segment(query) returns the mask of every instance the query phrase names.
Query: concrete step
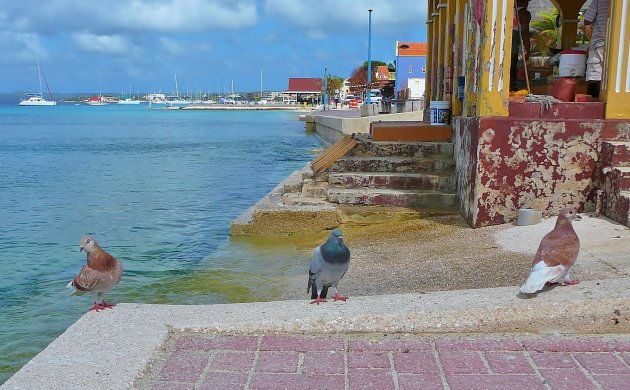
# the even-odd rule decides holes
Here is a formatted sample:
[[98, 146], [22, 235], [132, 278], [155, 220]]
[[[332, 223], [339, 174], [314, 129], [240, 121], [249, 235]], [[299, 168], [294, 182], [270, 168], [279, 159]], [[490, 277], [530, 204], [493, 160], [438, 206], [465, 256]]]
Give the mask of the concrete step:
[[609, 218], [618, 222], [626, 226], [630, 227], [630, 191], [621, 191], [618, 193], [606, 193], [606, 208], [605, 215]]
[[366, 141], [356, 145], [347, 155], [353, 157], [385, 157], [389, 156], [408, 157], [422, 158], [435, 156], [447, 158], [453, 158], [453, 144], [450, 142], [384, 142]]
[[603, 141], [601, 159], [603, 167], [609, 166], [612, 167], [630, 167], [630, 141]]
[[362, 188], [360, 187], [412, 190], [430, 190], [451, 193], [456, 193], [456, 175], [442, 175], [418, 173], [395, 173], [373, 172], [353, 172], [349, 173], [330, 173], [328, 182], [331, 186], [350, 188]]
[[455, 161], [451, 158], [422, 158], [400, 157], [343, 157], [335, 162], [328, 170], [330, 173], [337, 172], [405, 172], [412, 173], [435, 172], [453, 172], [455, 168]]
[[451, 209], [457, 209], [457, 195], [431, 191], [396, 190], [386, 189], [351, 189], [337, 188], [333, 187], [328, 190], [328, 201], [340, 204], [374, 205], [420, 208]]

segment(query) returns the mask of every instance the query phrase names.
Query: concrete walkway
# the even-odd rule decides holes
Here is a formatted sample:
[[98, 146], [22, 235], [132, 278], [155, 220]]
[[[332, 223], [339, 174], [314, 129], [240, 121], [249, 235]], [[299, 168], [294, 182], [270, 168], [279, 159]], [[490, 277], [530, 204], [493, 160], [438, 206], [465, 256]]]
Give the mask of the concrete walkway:
[[[469, 358], [474, 370], [481, 370], [481, 361], [489, 380], [498, 380], [491, 358], [485, 354], [440, 349], [437, 339], [424, 339], [419, 336], [430, 334], [594, 334], [630, 334], [630, 278], [582, 282], [578, 285], [552, 288], [530, 299], [517, 296], [518, 287], [435, 292], [431, 293], [352, 297], [346, 302], [329, 302], [319, 306], [311, 305], [305, 300], [216, 305], [167, 305], [121, 304], [110, 310], [87, 313], [0, 387], [4, 389], [127, 389], [167, 385], [158, 382], [184, 382], [171, 388], [191, 388], [191, 383], [204, 382], [217, 354], [238, 350], [234, 345], [242, 342], [259, 360], [249, 362], [249, 356], [230, 356], [242, 359], [250, 385], [262, 386], [276, 368], [274, 360], [278, 360], [297, 376], [299, 366], [302, 374], [313, 357], [306, 352], [327, 352], [329, 348], [344, 356], [343, 376], [320, 379], [326, 381], [343, 381], [343, 388], [365, 379], [353, 370], [374, 359], [380, 360], [385, 358], [365, 355], [365, 363], [353, 345], [359, 336], [385, 342], [388, 366], [380, 369], [391, 374], [370, 373], [393, 382], [395, 372], [400, 389], [406, 377], [419, 369], [411, 360], [408, 370], [397, 360], [404, 359], [382, 334], [414, 334], [411, 344], [425, 345], [416, 352], [431, 352], [431, 356], [424, 354], [411, 354], [419, 359], [434, 357], [428, 364], [442, 365], [439, 385], [444, 379], [454, 389], [461, 380], [485, 381], [484, 377], [448, 377], [458, 373], [446, 371], [450, 365], [468, 367]], [[591, 355], [568, 355], [578, 368], [565, 372], [573, 378], [581, 378], [580, 373], [596, 382], [625, 378], [615, 377], [600, 379], [597, 375], [609, 375], [588, 365], [587, 361], [613, 361], [616, 368], [627, 356], [628, 338], [596, 340], [595, 344], [616, 342], [600, 352], [615, 352], [596, 359]], [[520, 352], [513, 358], [500, 355], [516, 365], [525, 358], [535, 374], [526, 378], [541, 382], [543, 365], [531, 363], [528, 357], [535, 349], [511, 351], [507, 345], [514, 342], [526, 346], [525, 338], [499, 338], [506, 344], [498, 349], [505, 352]], [[274, 348], [293, 353], [267, 362]], [[307, 347], [289, 347], [292, 343], [303, 344], [306, 336], [310, 337]], [[196, 332], [198, 337], [182, 338], [182, 332]], [[580, 343], [568, 352], [585, 352]], [[566, 339], [549, 336], [549, 342], [559, 342]], [[320, 343], [332, 343], [333, 347], [316, 347]], [[203, 352], [193, 351], [205, 344]], [[239, 376], [237, 371], [224, 376]], [[546, 345], [542, 351], [553, 351]], [[220, 344], [205, 340], [220, 340]], [[335, 382], [326, 388], [334, 389]]]
[[184, 335], [179, 337], [169, 357], [159, 371], [156, 380], [146, 386], [154, 390], [205, 389], [304, 389], [417, 390], [449, 389], [453, 390], [498, 389], [527, 390], [548, 389], [627, 389], [630, 382], [630, 337], [542, 337], [538, 336], [466, 337], [441, 336], [437, 337], [399, 336], [339, 337], [319, 337], [272, 335], [260, 336], [226, 336]]

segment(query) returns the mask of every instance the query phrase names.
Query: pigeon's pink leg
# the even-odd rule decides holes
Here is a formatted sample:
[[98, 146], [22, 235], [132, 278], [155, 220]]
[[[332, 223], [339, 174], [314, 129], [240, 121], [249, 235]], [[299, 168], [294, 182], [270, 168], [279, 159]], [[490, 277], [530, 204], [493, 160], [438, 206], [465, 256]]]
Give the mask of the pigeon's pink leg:
[[102, 309], [111, 308], [112, 308], [117, 305], [113, 304], [109, 304], [103, 299], [100, 305]]
[[335, 292], [335, 295], [333, 297], [334, 301], [344, 301], [344, 302], [349, 298], [347, 297], [342, 295], [337, 292]]
[[311, 304], [316, 303], [318, 306], [319, 304], [321, 303], [319, 302], [324, 303], [328, 301], [326, 299], [322, 299], [320, 295], [318, 295], [316, 299], [309, 303]]
[[94, 303], [94, 304], [92, 308], [88, 310], [88, 312], [90, 311], [94, 311], [98, 312], [98, 311], [103, 309], [103, 307], [99, 304], [95, 302]]
[[576, 279], [572, 279], [568, 280], [565, 280], [563, 283], [563, 285], [575, 285], [580, 283], [580, 281]]

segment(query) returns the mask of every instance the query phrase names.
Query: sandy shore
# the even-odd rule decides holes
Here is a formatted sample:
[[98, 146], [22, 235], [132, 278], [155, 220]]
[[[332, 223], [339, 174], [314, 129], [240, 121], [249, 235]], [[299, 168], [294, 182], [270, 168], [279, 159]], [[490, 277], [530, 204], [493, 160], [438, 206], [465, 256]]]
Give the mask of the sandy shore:
[[[532, 260], [542, 237], [553, 228], [556, 218], [549, 218], [537, 225], [522, 227], [511, 224], [471, 229], [459, 215], [426, 215], [408, 210], [394, 210], [390, 212], [374, 208], [361, 211], [349, 210], [351, 217], [341, 226], [347, 243], [352, 251], [351, 267], [339, 286], [340, 290], [351, 296], [472, 289], [521, 285], [529, 274]], [[584, 220], [575, 223], [575, 228], [582, 241], [582, 250], [572, 273], [574, 277], [583, 280], [593, 280], [629, 276], [630, 260], [619, 259], [619, 264], [603, 261], [589, 249], [594, 246], [603, 248], [609, 245], [628, 245], [626, 253], [630, 253], [630, 229], [603, 218], [595, 218], [584, 214]], [[289, 298], [305, 299], [306, 277], [294, 277], [290, 282]]]

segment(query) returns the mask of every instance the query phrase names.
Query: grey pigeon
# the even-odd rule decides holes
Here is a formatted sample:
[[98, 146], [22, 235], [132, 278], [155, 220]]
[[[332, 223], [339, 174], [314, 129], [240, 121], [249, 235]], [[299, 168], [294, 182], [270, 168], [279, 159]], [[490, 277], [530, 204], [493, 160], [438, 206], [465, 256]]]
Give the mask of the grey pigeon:
[[[68, 283], [67, 287], [74, 290], [72, 294], [79, 293], [91, 292], [93, 296], [93, 306], [89, 311], [97, 311], [115, 306], [115, 305], [108, 303], [104, 300], [104, 295], [112, 289], [120, 281], [123, 274], [123, 269], [121, 263], [115, 258], [99, 246], [91, 236], [83, 236], [80, 242], [80, 251], [85, 251], [87, 255], [87, 263], [70, 283]], [[98, 298], [102, 296], [102, 302], [98, 303]]]
[[572, 226], [572, 221], [582, 219], [574, 208], [563, 208], [559, 214], [554, 229], [543, 237], [532, 264], [532, 270], [530, 275], [524, 285], [520, 288], [520, 292], [524, 294], [532, 294], [542, 289], [546, 283], [560, 283], [563, 285], [570, 285], [579, 283], [579, 280], [575, 280], [570, 277], [570, 269], [577, 259], [580, 247], [580, 241]]
[[333, 299], [336, 300], [346, 301], [347, 297], [338, 293], [337, 287], [339, 282], [345, 274], [348, 269], [350, 262], [350, 251], [343, 241], [343, 236], [340, 229], [334, 229], [325, 243], [315, 248], [310, 265], [307, 292], [312, 290], [311, 299], [315, 299], [310, 303], [315, 303], [326, 302], [328, 288], [332, 287], [334, 291]]

